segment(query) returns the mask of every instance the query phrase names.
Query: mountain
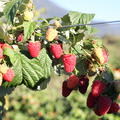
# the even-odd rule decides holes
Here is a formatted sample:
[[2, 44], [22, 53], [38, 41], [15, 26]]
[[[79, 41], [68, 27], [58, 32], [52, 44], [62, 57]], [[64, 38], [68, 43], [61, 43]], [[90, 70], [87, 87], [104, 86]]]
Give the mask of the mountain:
[[[38, 9], [41, 8], [45, 8], [46, 10], [46, 11], [44, 14], [40, 15], [45, 18], [49, 17], [53, 17], [56, 16], [60, 17], [66, 14], [68, 11], [58, 5], [57, 5], [54, 3], [48, 0], [33, 0], [35, 4]], [[116, 24], [108, 24], [98, 25], [92, 26], [96, 28], [97, 28], [99, 32], [96, 34], [99, 36], [103, 36], [107, 34], [108, 35], [112, 35], [110, 34], [115, 35], [120, 35], [120, 23]], [[95, 22], [102, 22], [100, 21], [92, 21]]]
[[38, 9], [41, 8], [45, 8], [46, 9], [44, 14], [40, 15], [45, 18], [48, 17], [52, 17], [56, 16], [60, 17], [67, 13], [67, 10], [63, 9], [65, 8], [62, 8], [54, 3], [48, 0], [33, 0], [35, 4]]
[[[120, 23], [116, 23], [118, 24], [106, 24], [93, 26], [98, 29], [98, 33], [97, 34], [98, 36], [111, 35], [116, 36], [120, 36]], [[98, 20], [98, 22], [99, 22], [99, 21]]]

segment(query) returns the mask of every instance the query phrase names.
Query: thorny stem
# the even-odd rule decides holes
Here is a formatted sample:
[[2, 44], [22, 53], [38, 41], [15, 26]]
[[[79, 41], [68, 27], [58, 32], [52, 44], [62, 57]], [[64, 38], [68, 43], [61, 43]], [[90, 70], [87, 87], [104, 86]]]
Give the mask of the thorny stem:
[[72, 47], [78, 54], [79, 57], [81, 57], [79, 53], [76, 49], [75, 47]]
[[86, 54], [87, 55], [90, 57], [92, 56], [81, 46], [83, 50]]

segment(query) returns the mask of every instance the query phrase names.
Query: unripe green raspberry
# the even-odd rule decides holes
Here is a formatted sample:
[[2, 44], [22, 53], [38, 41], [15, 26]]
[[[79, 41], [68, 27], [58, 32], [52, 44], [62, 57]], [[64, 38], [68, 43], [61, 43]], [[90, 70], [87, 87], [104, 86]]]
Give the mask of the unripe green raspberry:
[[26, 10], [24, 13], [24, 20], [29, 21], [31, 21], [33, 18], [33, 12], [31, 11]]

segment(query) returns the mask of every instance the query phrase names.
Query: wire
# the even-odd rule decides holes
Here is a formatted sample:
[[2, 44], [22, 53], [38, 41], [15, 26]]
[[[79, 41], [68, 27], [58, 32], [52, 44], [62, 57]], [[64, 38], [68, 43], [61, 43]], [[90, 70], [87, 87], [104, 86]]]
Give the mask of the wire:
[[61, 28], [68, 28], [73, 27], [82, 26], [91, 25], [91, 26], [103, 24], [109, 24], [120, 23], [120, 20], [116, 20], [118, 21], [110, 21], [102, 22], [98, 22], [86, 24], [80, 24], [72, 25], [68, 25], [60, 27]]

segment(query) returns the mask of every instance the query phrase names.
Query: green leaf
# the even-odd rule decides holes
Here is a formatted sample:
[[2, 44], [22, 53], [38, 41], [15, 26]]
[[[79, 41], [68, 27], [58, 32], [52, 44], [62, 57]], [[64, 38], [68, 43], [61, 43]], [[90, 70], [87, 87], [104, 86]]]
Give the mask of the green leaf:
[[23, 1], [24, 0], [12, 0], [6, 4], [4, 11], [4, 13], [6, 17], [8, 22], [13, 24], [14, 18], [16, 14], [16, 13]]
[[96, 15], [92, 14], [89, 14], [77, 12], [72, 11], [74, 12], [70, 12], [69, 14], [71, 23], [74, 24], [86, 24], [90, 22], [91, 22], [91, 21], [94, 17]]
[[110, 82], [111, 82], [115, 79], [114, 78], [112, 71], [108, 68], [105, 69], [107, 70], [102, 73], [102, 77], [105, 81]]
[[93, 39], [85, 39], [83, 45], [84, 45], [84, 49], [91, 50], [94, 48], [92, 43]]
[[25, 22], [23, 23], [24, 31], [24, 41], [27, 41], [30, 37], [34, 31], [36, 27], [36, 22]]
[[95, 14], [89, 14], [78, 12], [72, 11], [70, 12], [62, 18], [63, 24], [67, 25], [70, 24], [74, 25], [75, 24], [86, 24], [90, 22], [92, 22], [90, 21], [94, 18]]
[[30, 88], [34, 88], [35, 87], [39, 84], [39, 85], [46, 81], [47, 83], [51, 73], [51, 60], [48, 56], [45, 49], [44, 49], [40, 52], [40, 56], [37, 58], [31, 60], [31, 61], [24, 56], [23, 57], [22, 65], [24, 66], [23, 69], [23, 80], [25, 85]]
[[5, 14], [2, 12], [0, 12], [0, 18]]
[[18, 53], [16, 53], [16, 60], [14, 65], [13, 68], [15, 72], [15, 76], [12, 82], [8, 83], [8, 82], [3, 83], [3, 86], [8, 87], [12, 87], [18, 85], [19, 85], [23, 82], [26, 86], [32, 89], [37, 88], [35, 87], [39, 86], [41, 90], [42, 89], [46, 88], [48, 82], [51, 74], [51, 66], [52, 68], [51, 63], [52, 63], [51, 60], [47, 54], [45, 49], [42, 49], [40, 53], [39, 57], [31, 59], [28, 59], [25, 55]]
[[77, 74], [82, 75], [86, 75], [88, 71], [88, 67], [86, 63], [86, 58], [81, 58], [83, 57], [79, 58], [77, 61], [76, 68], [77, 69], [79, 73]]
[[[83, 40], [84, 36], [84, 33], [80, 33], [78, 34], [72, 34], [72, 36], [70, 38], [72, 45], [73, 46], [77, 44], [75, 43], [81, 42], [79, 41]], [[79, 46], [80, 46], [80, 45], [79, 44]]]
[[4, 55], [8, 56], [9, 57], [12, 64], [14, 64], [14, 63], [16, 59], [16, 57], [15, 57], [13, 49], [9, 48], [5, 48], [4, 51]]
[[7, 94], [11, 94], [11, 93], [14, 89], [15, 88], [10, 88], [0, 87], [0, 97], [6, 96]]
[[70, 25], [71, 24], [69, 14], [65, 14], [67, 15], [63, 16], [62, 21], [62, 25]]
[[76, 43], [74, 47], [72, 47], [72, 53], [78, 55], [82, 55], [83, 53], [82, 49], [79, 42], [77, 44]]

